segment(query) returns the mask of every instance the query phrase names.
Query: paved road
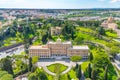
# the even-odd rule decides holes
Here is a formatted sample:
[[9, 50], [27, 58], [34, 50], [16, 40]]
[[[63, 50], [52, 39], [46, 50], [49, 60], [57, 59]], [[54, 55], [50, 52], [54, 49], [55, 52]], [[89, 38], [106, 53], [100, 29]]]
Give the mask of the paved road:
[[114, 64], [120, 71], [120, 62], [117, 60], [113, 60], [115, 61]]
[[82, 70], [82, 75], [80, 80], [85, 80], [84, 72]]
[[[118, 78], [120, 76], [118, 71], [115, 67], [115, 70], [117, 74]], [[112, 62], [112, 65], [117, 67], [118, 68], [117, 64], [114, 62]]]

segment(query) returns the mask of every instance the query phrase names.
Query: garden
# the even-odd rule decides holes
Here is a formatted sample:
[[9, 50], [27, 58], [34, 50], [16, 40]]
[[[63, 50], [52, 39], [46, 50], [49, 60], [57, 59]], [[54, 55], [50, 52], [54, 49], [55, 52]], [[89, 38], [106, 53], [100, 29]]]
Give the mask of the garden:
[[54, 73], [58, 73], [57, 72], [61, 73], [67, 69], [68, 67], [62, 64], [58, 63], [54, 64], [52, 64], [48, 66], [47, 65], [48, 70], [49, 70]]

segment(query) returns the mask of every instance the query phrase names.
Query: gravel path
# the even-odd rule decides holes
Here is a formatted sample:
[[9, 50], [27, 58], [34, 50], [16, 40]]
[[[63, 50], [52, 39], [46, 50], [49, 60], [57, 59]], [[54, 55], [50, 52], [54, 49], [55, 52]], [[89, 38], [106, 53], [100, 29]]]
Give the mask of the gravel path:
[[47, 73], [51, 75], [56, 76], [56, 74], [48, 70], [46, 66], [43, 66], [43, 68]]

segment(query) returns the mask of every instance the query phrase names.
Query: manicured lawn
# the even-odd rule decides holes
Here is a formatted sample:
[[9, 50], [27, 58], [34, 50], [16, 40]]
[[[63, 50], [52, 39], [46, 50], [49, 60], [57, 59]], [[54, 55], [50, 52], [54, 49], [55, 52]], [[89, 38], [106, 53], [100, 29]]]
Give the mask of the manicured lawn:
[[83, 62], [81, 65], [82, 70], [85, 72], [88, 66], [89, 62], [88, 60], [87, 62]]
[[114, 38], [118, 37], [117, 34], [118, 33], [112, 33], [107, 31], [106, 34], [109, 38], [110, 37]]
[[76, 73], [72, 68], [68, 73], [69, 74], [71, 79], [77, 80]]
[[48, 70], [50, 70], [52, 72], [57, 73], [59, 69], [59, 71], [60, 73], [66, 70], [68, 67], [62, 64], [56, 63], [57, 64], [53, 64], [49, 66], [47, 66]]

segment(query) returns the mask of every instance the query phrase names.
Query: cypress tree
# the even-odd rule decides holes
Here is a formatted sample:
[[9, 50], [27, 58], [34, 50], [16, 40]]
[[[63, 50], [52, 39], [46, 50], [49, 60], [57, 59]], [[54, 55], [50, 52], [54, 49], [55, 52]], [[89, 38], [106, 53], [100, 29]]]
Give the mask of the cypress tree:
[[92, 68], [91, 69], [91, 64], [89, 62], [88, 68], [88, 72], [89, 78], [91, 78]]
[[76, 70], [78, 70], [79, 66], [80, 65], [76, 64], [75, 69]]
[[79, 78], [80, 79], [82, 74], [81, 69], [81, 64], [76, 72], [77, 78]]
[[68, 80], [71, 80], [71, 78], [69, 74], [67, 74]]
[[10, 74], [14, 74], [13, 71], [12, 64], [12, 60], [11, 62], [10, 58], [6, 57], [6, 58], [1, 59], [1, 69], [6, 71]]
[[89, 60], [92, 61], [93, 59], [93, 55], [94, 54], [90, 53]]
[[29, 64], [28, 68], [29, 66], [29, 71], [33, 70], [32, 69], [32, 65], [33, 67], [32, 62], [32, 58], [30, 56], [29, 60]]
[[96, 78], [97, 74], [97, 73], [95, 69], [93, 69], [92, 72], [91, 76], [92, 80], [97, 80], [97, 76]]

